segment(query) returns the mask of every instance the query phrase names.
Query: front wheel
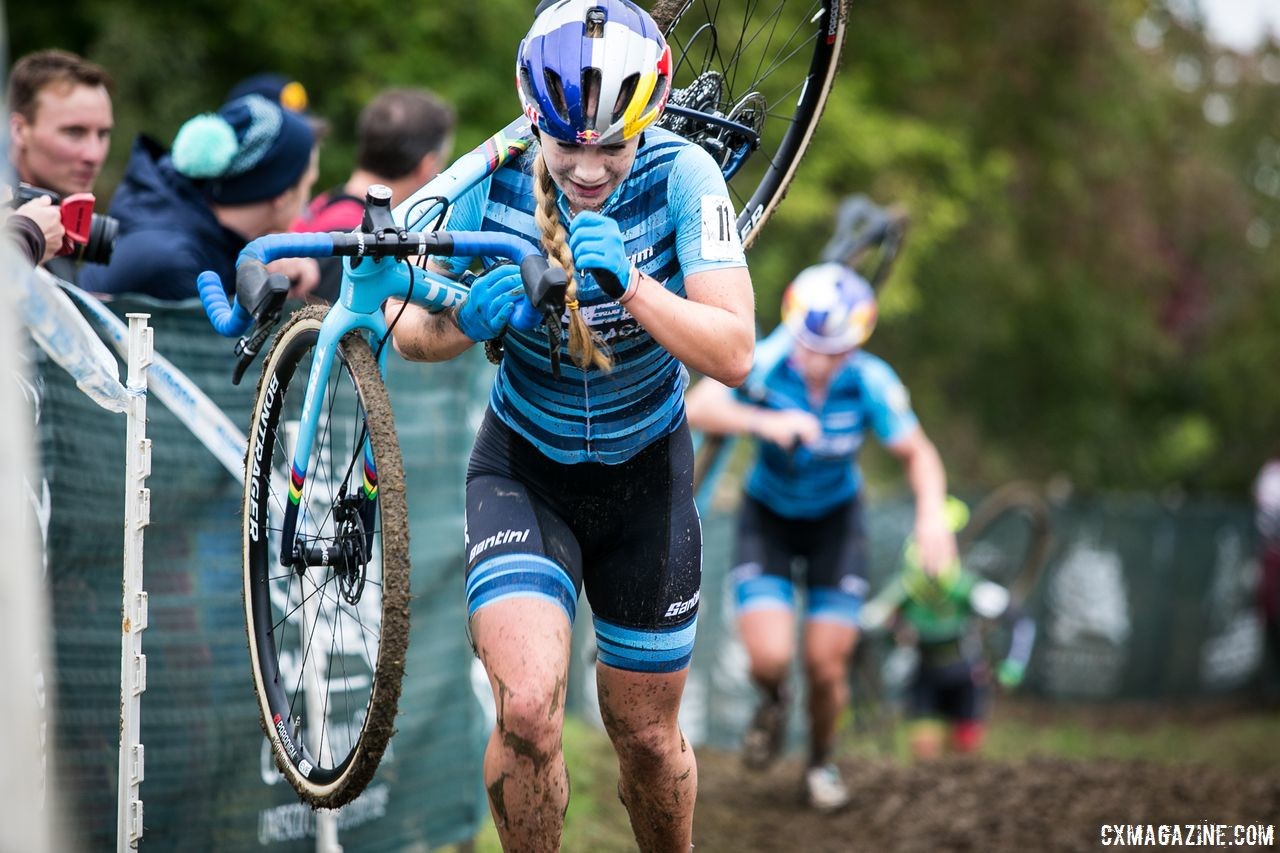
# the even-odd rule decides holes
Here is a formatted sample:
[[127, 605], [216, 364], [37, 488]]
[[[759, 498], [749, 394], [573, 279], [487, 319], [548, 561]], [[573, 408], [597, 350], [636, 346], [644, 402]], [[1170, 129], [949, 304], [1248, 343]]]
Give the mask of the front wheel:
[[[262, 725], [280, 770], [302, 799], [315, 807], [336, 808], [357, 797], [374, 774], [393, 732], [409, 632], [409, 553], [403, 470], [387, 394], [376, 362], [365, 340], [353, 332], [341, 341], [327, 380], [315, 388], [324, 399], [305, 473], [292, 470], [303, 397], [326, 308], [315, 305], [298, 311], [279, 333], [265, 362], [250, 427], [243, 508], [244, 605], [252, 671]], [[289, 542], [283, 542], [287, 514], [295, 519]]]
[[673, 90], [659, 125], [702, 145], [720, 165], [739, 213], [737, 226], [744, 245], [749, 247], [783, 198], [815, 130], [834, 81], [846, 28], [846, 0], [770, 0], [735, 5], [715, 0], [657, 0], [651, 4], [651, 15], [665, 34], [673, 54]]

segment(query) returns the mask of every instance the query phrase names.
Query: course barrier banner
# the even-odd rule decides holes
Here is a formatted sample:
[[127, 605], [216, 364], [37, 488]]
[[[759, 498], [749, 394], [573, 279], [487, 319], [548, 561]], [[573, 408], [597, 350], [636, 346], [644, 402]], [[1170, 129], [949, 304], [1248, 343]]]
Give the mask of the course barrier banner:
[[[141, 787], [145, 826], [142, 845], [152, 851], [315, 851], [315, 816], [275, 771], [257, 720], [241, 606], [240, 482], [162, 401], [148, 406], [152, 444], [151, 523], [146, 532], [144, 586], [149, 595], [149, 624], [141, 639], [147, 659], [147, 690], [142, 694], [141, 733], [147, 764]], [[427, 850], [471, 838], [487, 813], [479, 767], [488, 724], [469, 681], [472, 656], [464, 631], [461, 494], [477, 401], [493, 370], [478, 352], [449, 364], [421, 366], [390, 358], [388, 381], [404, 453], [412, 533], [412, 632], [396, 736], [366, 793], [338, 813], [339, 841], [350, 851]], [[35, 384], [40, 394], [38, 441], [50, 502], [46, 524], [57, 703], [52, 741], [71, 830], [85, 850], [113, 849], [115, 840], [119, 711], [120, 605], [123, 533], [125, 420], [86, 398], [61, 367], [37, 353]], [[175, 389], [188, 379], [233, 424], [246, 424], [256, 381], [251, 372], [240, 386], [231, 385], [232, 342], [213, 333], [199, 306], [130, 298], [114, 300], [107, 308], [117, 319], [134, 310], [151, 314], [156, 356], [165, 356]]]
[[44, 352], [71, 375], [79, 388], [99, 405], [112, 412], [121, 413], [127, 410], [130, 391], [120, 382], [116, 361], [72, 303], [58, 288], [55, 278], [44, 270], [22, 267], [15, 277], [19, 280], [25, 322], [31, 336]]
[[[161, 402], [223, 465], [235, 481], [241, 480], [247, 443], [245, 435], [201, 389], [161, 354], [155, 353], [148, 371], [149, 393]], [[120, 359], [127, 359], [128, 329], [126, 322], [94, 296], [66, 282], [61, 285], [85, 314], [97, 324], [97, 329], [112, 346]]]

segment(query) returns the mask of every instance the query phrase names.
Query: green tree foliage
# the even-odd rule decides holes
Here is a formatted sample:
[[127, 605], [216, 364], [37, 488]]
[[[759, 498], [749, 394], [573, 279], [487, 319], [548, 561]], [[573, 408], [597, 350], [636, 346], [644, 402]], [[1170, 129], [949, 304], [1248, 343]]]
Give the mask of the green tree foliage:
[[[1206, 42], [1198, 25], [1146, 0], [1029, 0], [1019, 3], [853, 0], [842, 74], [796, 184], [750, 256], [762, 330], [776, 323], [781, 288], [823, 247], [839, 200], [855, 191], [907, 209], [911, 223], [906, 248], [881, 294], [882, 320], [870, 348], [898, 367], [959, 485], [982, 486], [1013, 477], [1067, 476], [1080, 487], [1241, 491], [1280, 433], [1280, 334], [1280, 46], [1244, 58], [1226, 55]], [[134, 133], [146, 131], [167, 143], [185, 117], [216, 107], [235, 80], [260, 70], [278, 70], [305, 82], [315, 111], [333, 125], [322, 155], [322, 187], [343, 179], [351, 163], [355, 116], [366, 99], [386, 85], [426, 85], [455, 102], [460, 113], [459, 151], [473, 146], [516, 114], [512, 55], [533, 4], [524, 0], [404, 4], [315, 0], [302, 8], [272, 0], [159, 4], [130, 0], [104, 4], [67, 0], [55, 16], [32, 4], [9, 6], [10, 56], [56, 44], [106, 64], [116, 76], [119, 131], [103, 189], [115, 186]]]
[[[1270, 393], [1280, 360], [1276, 339], [1275, 241], [1280, 175], [1275, 79], [1280, 49], [1252, 58], [1224, 60], [1195, 27], [1148, 3], [1083, 1], [1000, 3], [857, 2], [839, 104], [830, 109], [805, 177], [817, 194], [795, 191], [780, 215], [800, 233], [819, 228], [832, 190], [860, 190], [907, 205], [913, 220], [905, 258], [882, 293], [883, 322], [870, 346], [900, 368], [928, 427], [961, 483], [1064, 474], [1083, 487], [1241, 491], [1280, 431], [1279, 395]], [[1215, 94], [1234, 101], [1235, 117], [1225, 126], [1210, 121]], [[1223, 61], [1237, 65], [1233, 83], [1221, 85]], [[788, 239], [780, 223], [769, 237]]]

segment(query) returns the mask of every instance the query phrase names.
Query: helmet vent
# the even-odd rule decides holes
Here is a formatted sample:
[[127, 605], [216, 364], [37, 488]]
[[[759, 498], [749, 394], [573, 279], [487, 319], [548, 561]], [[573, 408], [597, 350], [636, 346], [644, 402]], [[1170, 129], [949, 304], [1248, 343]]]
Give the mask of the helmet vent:
[[585, 37], [592, 39], [604, 38], [604, 27], [606, 20], [606, 15], [604, 9], [596, 7], [589, 10], [586, 15], [585, 26]]
[[663, 98], [667, 92], [667, 76], [663, 74], [659, 74], [654, 88], [644, 112], [647, 113], [657, 108], [661, 103]]
[[630, 75], [622, 82], [617, 99], [613, 108], [611, 122], [616, 122], [621, 119], [627, 106], [632, 100], [641, 76], [637, 73]]
[[527, 100], [536, 104], [536, 93], [532, 81], [530, 71], [527, 65], [523, 64], [519, 67], [519, 82], [523, 96]]
[[594, 118], [597, 113], [602, 82], [602, 71], [598, 68], [591, 67], [583, 69], [582, 75], [582, 88], [581, 103], [587, 127], [591, 127], [595, 123]]
[[567, 123], [570, 121], [567, 104], [561, 79], [556, 72], [549, 68], [544, 71], [548, 94], [553, 106], [561, 120]]

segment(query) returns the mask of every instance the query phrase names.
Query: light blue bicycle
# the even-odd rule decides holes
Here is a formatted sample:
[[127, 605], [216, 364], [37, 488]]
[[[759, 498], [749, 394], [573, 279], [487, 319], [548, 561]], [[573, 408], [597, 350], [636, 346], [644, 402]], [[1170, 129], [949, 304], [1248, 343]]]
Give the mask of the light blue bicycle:
[[[316, 807], [335, 808], [355, 799], [372, 777], [393, 731], [409, 637], [409, 532], [401, 457], [382, 373], [390, 346], [383, 304], [393, 297], [441, 312], [466, 301], [468, 288], [423, 266], [405, 280], [376, 277], [358, 285], [346, 274], [335, 305], [302, 307], [285, 321], [265, 356], [249, 429], [242, 511], [245, 614], [253, 676], [264, 730], [279, 768], [303, 800]], [[778, 0], [740, 5], [704, 0], [658, 0], [651, 15], [663, 26], [675, 56], [674, 87], [662, 125], [701, 145], [720, 163], [740, 212], [737, 226], [745, 244], [753, 240], [786, 191], [831, 88], [845, 29], [843, 0]], [[213, 272], [200, 276], [200, 296], [217, 331], [238, 339], [235, 382], [271, 336], [282, 316], [287, 280], [267, 273], [265, 265], [280, 257], [351, 257], [353, 267], [382, 258], [413, 259], [447, 255], [510, 259], [520, 265], [526, 294], [512, 322], [522, 329], [544, 328], [551, 348], [558, 346], [565, 285], [564, 271], [549, 265], [536, 245], [500, 232], [441, 232], [452, 203], [496, 169], [526, 151], [533, 138], [523, 117], [485, 141], [392, 210], [386, 188], [371, 188], [363, 228], [353, 233], [271, 235], [251, 242], [239, 256], [234, 301]]]

